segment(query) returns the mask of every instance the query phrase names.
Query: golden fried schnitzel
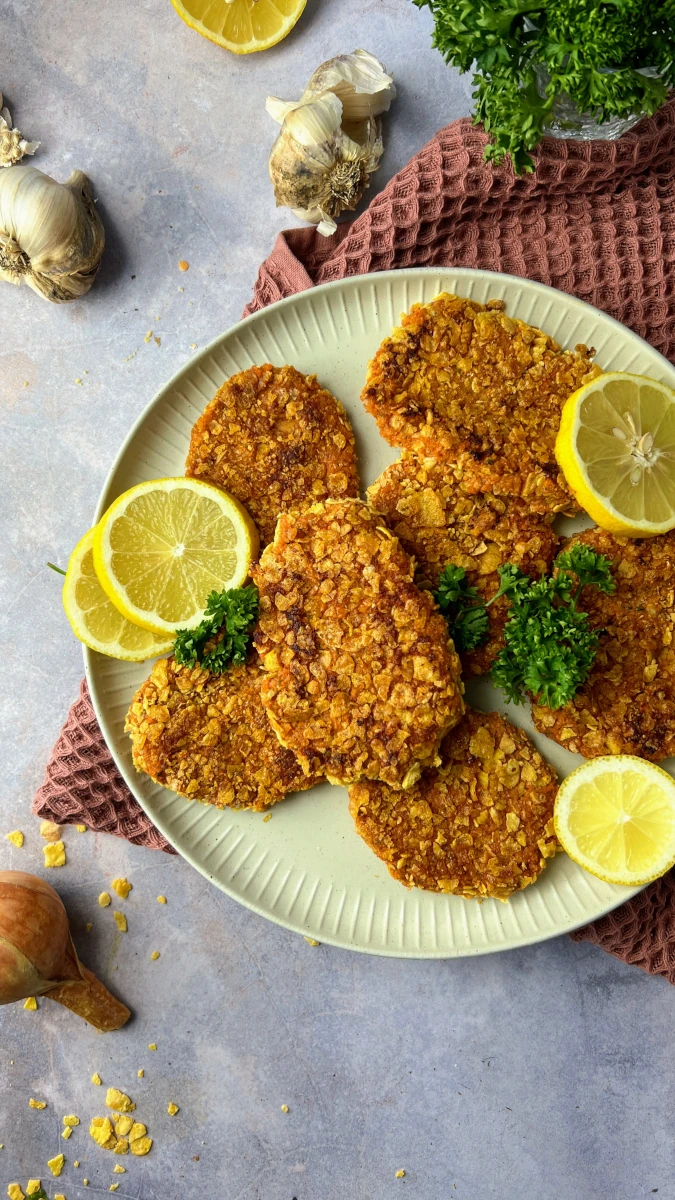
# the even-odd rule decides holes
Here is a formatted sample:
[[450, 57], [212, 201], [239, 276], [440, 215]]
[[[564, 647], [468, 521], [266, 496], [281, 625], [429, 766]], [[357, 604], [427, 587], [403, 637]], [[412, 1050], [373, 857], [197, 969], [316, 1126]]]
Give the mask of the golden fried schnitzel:
[[228, 491], [245, 505], [258, 527], [262, 547], [272, 540], [278, 514], [297, 504], [311, 503], [330, 497], [357, 496], [359, 491], [353, 431], [341, 404], [331, 393], [319, 386], [316, 376], [305, 376], [291, 366], [275, 367], [268, 365], [251, 368], [231, 377], [220, 389], [193, 428], [185, 474], [205, 480]]
[[155, 663], [150, 676], [134, 696], [125, 726], [131, 737], [133, 760], [137, 769], [174, 792], [220, 807], [245, 808], [261, 811], [280, 800], [289, 793], [307, 789], [319, 780], [303, 772], [293, 754], [280, 745], [265, 714], [260, 695], [263, 674], [255, 656], [246, 664], [216, 675], [197, 665], [193, 668], [178, 665], [172, 656]]
[[361, 500], [328, 501], [279, 517], [274, 542], [267, 547], [252, 575], [260, 593], [260, 619], [253, 638], [267, 672], [262, 688], [263, 703], [282, 744], [293, 750], [308, 773], [323, 773], [334, 783], [349, 783], [362, 778], [381, 779], [395, 787], [409, 787], [419, 775], [422, 766], [434, 762], [442, 736], [460, 719], [463, 709], [458, 659], [448, 638], [447, 626], [429, 594], [420, 592], [413, 582], [413, 563], [378, 515]]
[[555, 460], [554, 446], [564, 402], [571, 393], [599, 372], [585, 346], [578, 346], [575, 352], [561, 351], [556, 342], [540, 330], [505, 315], [502, 301], [490, 301], [487, 307], [444, 292], [428, 305], [416, 305], [382, 344], [369, 365], [362, 399], [367, 410], [376, 418], [382, 435], [393, 445], [450, 463], [465, 490], [523, 497], [534, 512], [579, 511]]
[[[464, 568], [470, 583], [486, 601], [492, 598], [499, 588], [498, 567], [510, 561], [536, 578], [548, 570], [557, 551], [558, 539], [552, 527], [553, 516], [533, 513], [524, 500], [479, 492], [470, 495], [457, 482], [446, 464], [433, 459], [422, 459], [405, 451], [399, 460], [387, 468], [367, 491], [370, 504], [385, 516], [388, 524], [417, 564], [417, 581], [420, 586], [436, 588], [442, 569], [449, 563]], [[503, 644], [502, 633], [510, 605], [503, 597], [488, 609], [490, 625], [488, 641], [477, 649], [462, 655], [463, 664], [473, 675], [486, 672]]]
[[588, 680], [569, 703], [556, 711], [533, 703], [532, 710], [536, 728], [566, 748], [587, 758], [610, 754], [633, 754], [656, 762], [675, 754], [675, 647], [672, 640], [675, 627], [675, 532], [647, 539], [618, 538], [598, 528], [576, 535], [567, 545], [581, 542], [611, 560], [616, 590], [607, 596], [594, 587], [584, 587], [577, 606], [588, 613], [592, 627], [601, 632], [598, 650]]
[[442, 741], [440, 767], [427, 770], [410, 790], [398, 793], [382, 783], [358, 782], [349, 789], [350, 809], [360, 836], [387, 866], [392, 876], [407, 886], [471, 897], [493, 897], [501, 900], [534, 882], [559, 847], [553, 830], [553, 809], [557, 786], [556, 774], [543, 760], [526, 734], [499, 714], [468, 711], [461, 722]]

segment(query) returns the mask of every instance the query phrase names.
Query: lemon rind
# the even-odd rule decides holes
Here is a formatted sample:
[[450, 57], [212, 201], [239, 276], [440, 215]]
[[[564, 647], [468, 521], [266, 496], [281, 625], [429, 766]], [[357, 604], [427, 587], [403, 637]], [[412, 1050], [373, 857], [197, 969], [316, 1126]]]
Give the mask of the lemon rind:
[[219, 35], [189, 14], [180, 0], [171, 0], [173, 7], [187, 26], [216, 45], [240, 56], [263, 51], [280, 43], [292, 30], [304, 11], [307, 1], [299, 3], [297, 13], [282, 26], [282, 32], [272, 38], [261, 41], [254, 39], [246, 43], [233, 43]]

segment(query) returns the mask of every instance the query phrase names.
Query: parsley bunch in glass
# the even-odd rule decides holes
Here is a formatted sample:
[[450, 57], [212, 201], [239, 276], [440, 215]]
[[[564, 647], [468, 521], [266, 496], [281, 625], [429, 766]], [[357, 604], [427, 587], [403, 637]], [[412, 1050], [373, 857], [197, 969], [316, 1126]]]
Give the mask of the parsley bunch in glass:
[[488, 607], [501, 596], [507, 596], [511, 605], [504, 631], [504, 644], [491, 668], [492, 680], [514, 704], [522, 704], [530, 695], [538, 703], [556, 709], [567, 703], [587, 679], [597, 652], [599, 633], [590, 626], [588, 614], [577, 607], [582, 588], [593, 585], [607, 595], [616, 590], [609, 560], [581, 542], [556, 556], [552, 574], [534, 580], [511, 563], [499, 568], [500, 587], [487, 605], [467, 580], [463, 569], [448, 565], [442, 574], [435, 597], [448, 622], [457, 650], [470, 651], [485, 642], [488, 634]]
[[258, 615], [258, 590], [253, 584], [242, 588], [211, 592], [207, 600], [204, 619], [193, 629], [178, 629], [174, 646], [174, 657], [178, 664], [190, 667], [199, 664], [214, 674], [222, 674], [232, 665], [242, 665], [246, 661], [250, 640], [251, 628]]

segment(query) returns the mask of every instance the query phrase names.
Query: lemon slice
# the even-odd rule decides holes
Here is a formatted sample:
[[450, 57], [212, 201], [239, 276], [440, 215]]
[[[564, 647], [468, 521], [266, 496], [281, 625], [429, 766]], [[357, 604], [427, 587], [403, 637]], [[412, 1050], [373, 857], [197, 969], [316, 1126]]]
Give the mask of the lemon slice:
[[197, 32], [236, 54], [246, 54], [267, 49], [281, 41], [294, 26], [305, 8], [306, 0], [172, 0], [173, 6], [184, 21]]
[[256, 527], [242, 504], [227, 493], [202, 481], [185, 477], [145, 482], [128, 490], [113, 503], [94, 530], [94, 565], [101, 585], [118, 610], [131, 621], [155, 633], [171, 635], [179, 627], [193, 628], [201, 620], [209, 593], [241, 586], [248, 575], [251, 563], [259, 548]]
[[93, 559], [94, 529], [85, 534], [71, 554], [63, 588], [63, 602], [67, 617], [77, 638], [89, 647], [108, 656], [129, 661], [141, 661], [170, 652], [172, 640], [154, 634], [128, 621], [111, 602], [101, 586], [96, 575]]
[[579, 503], [604, 530], [629, 536], [651, 536], [663, 533], [675, 526], [675, 392], [658, 381], [641, 376], [615, 372], [602, 374], [572, 394], [565, 403], [556, 444], [556, 456], [569, 486]]
[[619, 755], [592, 759], [574, 771], [563, 781], [556, 798], [554, 816], [555, 831], [559, 841], [573, 860], [592, 874], [609, 883], [633, 886], [644, 884], [662, 875], [675, 864], [675, 780], [660, 767], [635, 756]]

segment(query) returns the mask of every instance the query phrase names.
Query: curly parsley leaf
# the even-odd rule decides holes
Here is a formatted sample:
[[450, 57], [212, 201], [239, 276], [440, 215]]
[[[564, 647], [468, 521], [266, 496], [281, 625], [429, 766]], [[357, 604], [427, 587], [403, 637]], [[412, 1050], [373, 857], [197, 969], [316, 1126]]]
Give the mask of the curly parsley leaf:
[[193, 629], [181, 629], [177, 632], [173, 653], [178, 664], [192, 667], [198, 663], [215, 674], [222, 674], [232, 665], [242, 665], [247, 659], [251, 627], [258, 614], [258, 591], [254, 584], [243, 588], [212, 592], [207, 599], [204, 619]]
[[475, 117], [491, 136], [485, 157], [499, 164], [508, 154], [517, 173], [533, 169], [530, 153], [545, 133], [555, 97], [565, 92], [582, 113], [591, 112], [599, 122], [640, 112], [651, 114], [665, 102], [669, 88], [675, 85], [675, 5], [672, 0], [413, 0], [418, 7], [429, 7], [435, 22], [433, 42], [448, 63], [463, 72], [475, 69]]
[[433, 592], [434, 598], [447, 620], [451, 637], [457, 651], [467, 651], [475, 649], [485, 641], [488, 635], [488, 617], [485, 604], [476, 589], [467, 581], [465, 569], [448, 563], [441, 574], [437, 590]]
[[556, 709], [567, 703], [588, 677], [598, 647], [598, 632], [590, 627], [588, 614], [575, 607], [584, 586], [595, 586], [608, 595], [615, 588], [610, 561], [583, 544], [578, 544], [556, 556], [552, 575], [533, 581], [509, 565], [501, 569], [502, 593], [509, 596], [512, 608], [504, 630], [505, 644], [491, 668], [492, 680], [514, 704], [522, 704], [530, 694], [540, 704]]

